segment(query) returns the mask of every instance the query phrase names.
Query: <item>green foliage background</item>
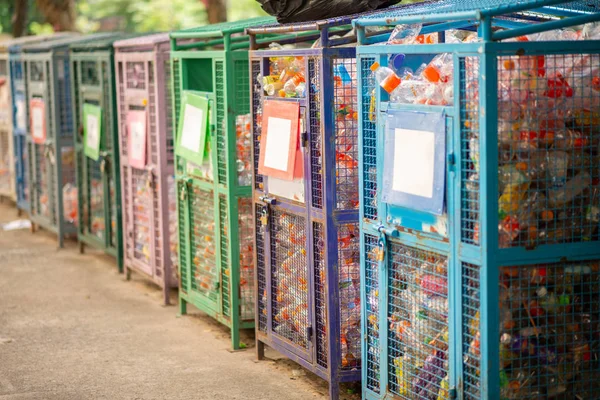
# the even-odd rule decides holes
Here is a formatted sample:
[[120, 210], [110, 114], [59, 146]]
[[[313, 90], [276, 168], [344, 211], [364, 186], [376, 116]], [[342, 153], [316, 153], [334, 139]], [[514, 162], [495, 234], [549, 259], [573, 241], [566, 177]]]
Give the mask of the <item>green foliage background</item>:
[[[207, 20], [204, 4], [201, 0], [76, 0], [77, 12], [77, 26], [79, 30], [85, 33], [95, 32], [102, 28], [103, 23], [111, 25], [117, 24], [119, 30], [130, 32], [152, 32], [167, 31], [188, 28], [206, 24]], [[227, 0], [228, 20], [233, 21], [262, 15], [266, 15], [255, 0]], [[52, 28], [45, 22], [43, 16], [38, 13], [35, 4], [35, 0], [29, 0], [28, 33], [35, 34], [51, 32]], [[11, 20], [14, 10], [14, 0], [0, 0], [0, 33], [11, 33]]]

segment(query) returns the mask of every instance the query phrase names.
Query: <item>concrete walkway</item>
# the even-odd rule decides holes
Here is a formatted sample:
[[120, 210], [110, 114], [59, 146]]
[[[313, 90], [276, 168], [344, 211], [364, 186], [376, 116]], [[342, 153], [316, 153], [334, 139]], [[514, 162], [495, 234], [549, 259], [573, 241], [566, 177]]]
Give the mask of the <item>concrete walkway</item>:
[[[136, 275], [130, 283], [118, 274], [113, 259], [92, 251], [80, 256], [75, 241], [68, 241], [65, 249], [57, 250], [56, 237], [42, 230], [32, 235], [29, 230], [3, 231], [0, 227], [0, 400], [43, 399], [77, 400], [92, 399], [324, 399], [328, 389], [324, 382], [273, 352], [267, 354], [276, 360], [256, 362], [250, 331], [244, 341], [251, 346], [248, 350], [234, 353], [228, 352], [229, 342], [228, 331], [207, 317], [198, 315], [178, 317], [176, 306], [162, 307], [160, 291]], [[17, 219], [16, 208], [5, 203], [0, 205], [0, 224]]]

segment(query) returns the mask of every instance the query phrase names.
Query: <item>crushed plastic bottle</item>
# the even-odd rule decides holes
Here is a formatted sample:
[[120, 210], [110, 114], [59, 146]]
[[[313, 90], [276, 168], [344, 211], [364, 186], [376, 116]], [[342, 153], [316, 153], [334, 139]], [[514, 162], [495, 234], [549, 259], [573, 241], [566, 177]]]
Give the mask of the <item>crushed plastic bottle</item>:
[[133, 223], [134, 245], [134, 257], [139, 260], [147, 264], [150, 262], [150, 246], [151, 228], [150, 218], [152, 195], [148, 182], [148, 178], [146, 172], [135, 171], [133, 182]]
[[252, 163], [252, 119], [250, 114], [236, 116], [236, 155], [237, 157], [236, 162], [238, 177], [238, 184], [241, 186], [247, 186], [251, 185], [253, 168]]
[[63, 195], [63, 211], [64, 217], [66, 222], [73, 224], [77, 224], [78, 218], [78, 191], [76, 187], [70, 183], [68, 183], [62, 187]]
[[304, 97], [306, 93], [305, 65], [305, 61], [304, 57], [284, 56], [286, 57], [274, 57], [270, 58], [270, 70], [268, 76], [258, 78], [262, 80], [261, 84], [265, 93], [269, 96], [274, 97], [286, 97], [291, 98], [300, 97]]
[[177, 206], [178, 195], [177, 197], [175, 177], [173, 175], [169, 175], [167, 179], [168, 191], [167, 198], [168, 196], [168, 210], [169, 232], [169, 244], [171, 269], [172, 277], [171, 275], [172, 282], [178, 282], [179, 278], [179, 263], [178, 259], [179, 255], [178, 236], [179, 234]]

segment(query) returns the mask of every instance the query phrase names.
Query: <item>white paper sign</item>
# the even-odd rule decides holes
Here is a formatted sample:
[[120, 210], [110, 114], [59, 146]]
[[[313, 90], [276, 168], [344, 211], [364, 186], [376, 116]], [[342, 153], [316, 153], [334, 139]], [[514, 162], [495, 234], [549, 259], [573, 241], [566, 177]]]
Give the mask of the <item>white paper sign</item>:
[[196, 152], [202, 151], [205, 149], [200, 149], [201, 131], [201, 126], [203, 119], [203, 110], [186, 103], [184, 114], [184, 121], [182, 129], [181, 145], [189, 150]]
[[395, 133], [394, 160], [392, 188], [395, 191], [406, 193], [422, 197], [431, 198], [433, 197], [435, 140], [434, 133], [435, 132], [395, 128]]
[[305, 199], [304, 190], [304, 179], [297, 179], [290, 181], [277, 178], [273, 177], [268, 177], [268, 190], [270, 194], [301, 202], [304, 203]]
[[100, 136], [99, 133], [99, 122], [97, 116], [93, 115], [87, 115], [86, 127], [87, 139], [86, 146], [90, 148], [94, 148], [94, 149], [98, 148]]
[[32, 134], [34, 139], [45, 140], [44, 131], [44, 114], [42, 108], [35, 107], [31, 109], [32, 115]]
[[146, 153], [146, 147], [145, 138], [146, 134], [144, 124], [140, 122], [133, 122], [129, 124], [130, 131], [131, 149], [137, 153], [133, 156], [137, 159], [143, 159], [142, 152]]
[[10, 108], [8, 92], [9, 92], [8, 87], [9, 86], [5, 83], [4, 85], [0, 86], [0, 119], [4, 120], [8, 120], [9, 116], [9, 110]]
[[16, 100], [15, 104], [16, 108], [16, 119], [17, 127], [19, 130], [23, 130], [23, 131], [27, 129], [25, 104], [24, 100], [20, 99]]
[[291, 138], [291, 127], [292, 121], [288, 119], [284, 119], [275, 117], [269, 117], [268, 124], [268, 129], [266, 141], [264, 162], [264, 166], [267, 167], [283, 171], [287, 171], [288, 167], [289, 149]]

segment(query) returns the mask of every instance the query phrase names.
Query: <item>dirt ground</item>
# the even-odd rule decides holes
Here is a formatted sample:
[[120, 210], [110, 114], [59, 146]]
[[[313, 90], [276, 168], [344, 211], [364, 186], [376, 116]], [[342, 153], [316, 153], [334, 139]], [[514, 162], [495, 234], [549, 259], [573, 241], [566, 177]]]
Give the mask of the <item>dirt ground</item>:
[[[101, 399], [319, 399], [327, 397], [328, 390], [325, 382], [272, 350], [267, 350], [267, 361], [256, 361], [253, 331], [244, 332], [242, 340], [249, 348], [238, 352], [229, 352], [230, 341], [228, 329], [189, 306], [190, 315], [180, 317], [176, 306], [162, 306], [160, 289], [135, 274], [128, 283], [118, 272], [113, 259], [91, 249], [80, 255], [75, 241], [68, 240], [64, 249], [58, 250], [56, 236], [42, 230], [32, 234], [29, 229], [5, 231], [0, 226], [0, 400], [58, 399], [62, 400]], [[5, 201], [0, 206], [0, 225], [18, 219], [15, 207]], [[342, 388], [343, 398], [349, 400], [360, 399], [360, 385], [349, 385]], [[175, 305], [177, 295], [174, 290], [171, 297]]]

